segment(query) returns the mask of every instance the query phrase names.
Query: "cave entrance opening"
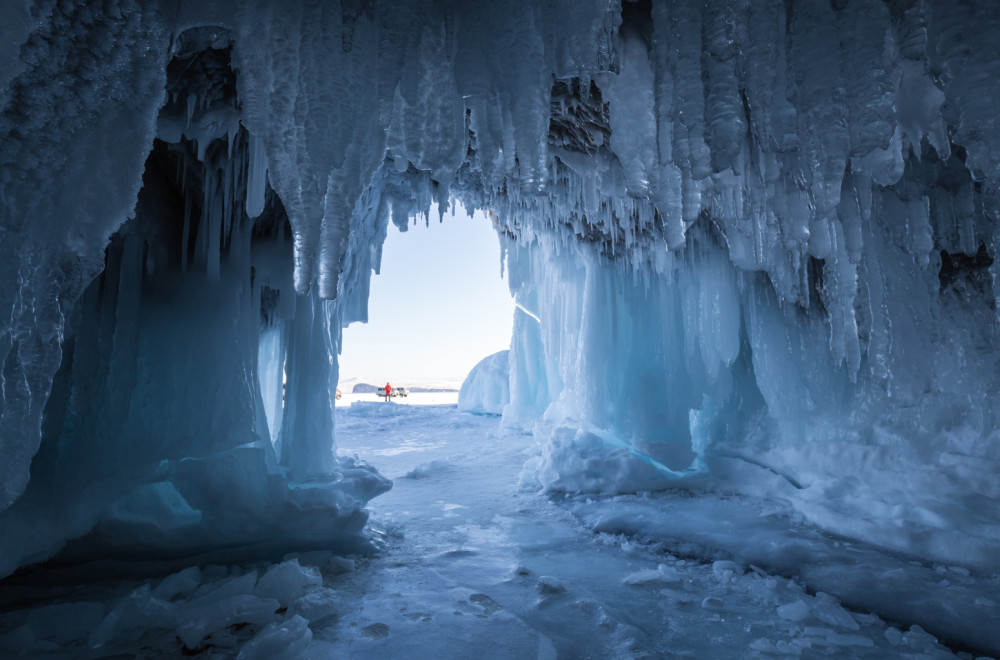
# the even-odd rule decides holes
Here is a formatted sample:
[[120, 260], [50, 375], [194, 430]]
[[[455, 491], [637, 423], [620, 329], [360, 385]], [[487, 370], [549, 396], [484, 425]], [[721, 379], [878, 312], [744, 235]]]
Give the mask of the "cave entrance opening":
[[407, 403], [454, 403], [465, 376], [482, 358], [510, 347], [514, 303], [506, 284], [499, 238], [487, 214], [479, 210], [470, 214], [454, 200], [447, 210], [432, 204], [427, 215], [410, 218], [405, 232], [391, 225], [383, 247], [380, 271], [372, 276], [367, 323], [353, 323], [343, 331], [340, 361], [340, 406], [358, 401], [378, 401], [374, 389], [389, 383], [412, 394], [392, 400]]

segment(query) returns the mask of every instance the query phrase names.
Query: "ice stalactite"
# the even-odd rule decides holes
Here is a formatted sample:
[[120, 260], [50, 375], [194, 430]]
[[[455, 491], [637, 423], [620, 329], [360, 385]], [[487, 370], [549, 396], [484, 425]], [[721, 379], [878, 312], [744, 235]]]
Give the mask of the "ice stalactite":
[[[788, 497], [815, 522], [835, 531], [920, 555], [992, 568], [996, 534], [971, 510], [953, 510], [956, 488], [973, 498], [996, 491], [970, 474], [970, 460], [996, 464], [995, 417], [978, 393], [994, 391], [996, 378], [991, 248], [998, 218], [993, 199], [1000, 172], [985, 154], [994, 136], [989, 113], [963, 97], [973, 76], [987, 87], [978, 99], [991, 98], [996, 86], [982, 78], [998, 64], [995, 52], [957, 25], [992, 25], [997, 13], [979, 2], [954, 15], [927, 2], [890, 7], [882, 3], [725, 4], [711, 7], [653, 2], [647, 46], [654, 76], [637, 77], [633, 71], [646, 19], [634, 10], [620, 32], [620, 71], [595, 78], [609, 110], [611, 165], [605, 168], [600, 147], [589, 157], [585, 142], [556, 150], [551, 207], [525, 199], [495, 203], [501, 230], [518, 237], [524, 253], [511, 261], [512, 289], [532, 316], [519, 316], [512, 348], [510, 423], [527, 427], [524, 411], [542, 408], [544, 421], [573, 420], [559, 432], [544, 431], [544, 454], [525, 474], [548, 488], [597, 491], [648, 487], [651, 480], [624, 475], [624, 462], [645, 470], [653, 432], [634, 432], [632, 408], [661, 411], [674, 404], [669, 379], [680, 370], [690, 418], [677, 414], [672, 437], [698, 454], [688, 468], [730, 486]], [[622, 280], [609, 291], [574, 240], [634, 277], [638, 290], [672, 292], [683, 329], [662, 322], [628, 338], [622, 317], [641, 329], [646, 305], [634, 304]], [[657, 360], [659, 344], [686, 357], [652, 370], [660, 391], [641, 403], [619, 395], [620, 375], [631, 373], [625, 345], [638, 344], [649, 362]], [[653, 88], [657, 113], [655, 158], [636, 148], [630, 127], [650, 123], [639, 113]], [[651, 205], [628, 197], [636, 173], [649, 171]], [[606, 318], [587, 319], [588, 300], [602, 299]], [[956, 130], [963, 120], [982, 128], [976, 135]], [[598, 179], [599, 202], [588, 196], [589, 179]], [[574, 328], [559, 336], [545, 333], [546, 325]], [[564, 321], [571, 299], [584, 310]], [[650, 239], [675, 253], [647, 251]], [[670, 296], [650, 305], [670, 310]], [[635, 100], [623, 112], [619, 98]]]
[[308, 293], [315, 284], [324, 299], [337, 297], [340, 269], [348, 248], [350, 218], [354, 205], [383, 161], [385, 135], [378, 111], [378, 32], [373, 17], [363, 12], [348, 25], [341, 23], [348, 7], [295, 3], [279, 10], [273, 3], [257, 2], [242, 7], [235, 18], [237, 33], [235, 55], [240, 70], [239, 83], [244, 101], [243, 118], [251, 133], [263, 140], [271, 183], [286, 205], [294, 234], [295, 280], [298, 293]]
[[[104, 273], [89, 286], [77, 305], [68, 300], [62, 358], [46, 408], [41, 446], [32, 463], [30, 481], [22, 497], [0, 517], [4, 533], [2, 574], [24, 562], [41, 560], [61, 551], [66, 559], [144, 554], [166, 560], [208, 552], [271, 554], [290, 547], [364, 548], [365, 501], [390, 487], [387, 481], [362, 462], [335, 458], [332, 409], [340, 319], [336, 303], [296, 294], [291, 279], [292, 252], [287, 217], [279, 198], [261, 178], [258, 145], [237, 122], [235, 86], [228, 70], [229, 46], [225, 32], [210, 29], [187, 32], [176, 44], [175, 61], [168, 69], [168, 100], [157, 121], [160, 137], [149, 156], [133, 218], [116, 233], [106, 254]], [[247, 198], [256, 201], [255, 219], [244, 209]]]

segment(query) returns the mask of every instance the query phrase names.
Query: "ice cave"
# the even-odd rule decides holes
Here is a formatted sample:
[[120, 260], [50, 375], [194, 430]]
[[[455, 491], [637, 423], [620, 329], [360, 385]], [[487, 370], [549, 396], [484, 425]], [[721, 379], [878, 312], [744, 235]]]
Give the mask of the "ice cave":
[[[0, 0], [0, 578], [0, 656], [58, 658], [503, 658], [998, 657], [1000, 647], [1000, 3], [985, 0]], [[343, 327], [367, 320], [368, 295], [386, 237], [432, 206], [483, 210], [499, 237], [515, 311], [509, 352], [488, 357], [469, 376], [457, 407], [336, 405]]]

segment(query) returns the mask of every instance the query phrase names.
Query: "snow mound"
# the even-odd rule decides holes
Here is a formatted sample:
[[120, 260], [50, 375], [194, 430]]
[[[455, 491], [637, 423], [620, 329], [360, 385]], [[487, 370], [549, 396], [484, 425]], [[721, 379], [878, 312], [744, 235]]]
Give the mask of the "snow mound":
[[505, 406], [510, 402], [510, 381], [509, 350], [503, 350], [483, 359], [470, 371], [459, 392], [458, 409], [472, 413], [501, 415]]
[[580, 493], [623, 493], [662, 489], [671, 486], [693, 483], [704, 478], [699, 470], [674, 471], [653, 457], [636, 449], [609, 431], [559, 426], [550, 429], [539, 423], [535, 435], [543, 440], [541, 454], [528, 460], [521, 473], [521, 487]]

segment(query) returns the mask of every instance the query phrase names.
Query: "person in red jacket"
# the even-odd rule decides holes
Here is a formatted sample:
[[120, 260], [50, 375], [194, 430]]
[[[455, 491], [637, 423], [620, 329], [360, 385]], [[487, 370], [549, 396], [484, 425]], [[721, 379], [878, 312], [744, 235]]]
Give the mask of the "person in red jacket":
[[392, 389], [391, 385], [387, 382], [387, 383], [384, 388], [384, 392], [386, 403], [390, 400]]

